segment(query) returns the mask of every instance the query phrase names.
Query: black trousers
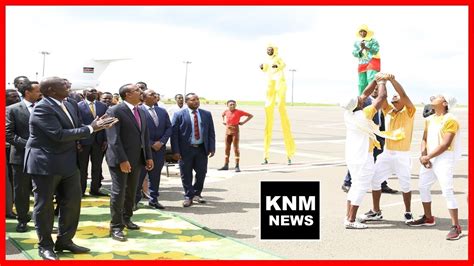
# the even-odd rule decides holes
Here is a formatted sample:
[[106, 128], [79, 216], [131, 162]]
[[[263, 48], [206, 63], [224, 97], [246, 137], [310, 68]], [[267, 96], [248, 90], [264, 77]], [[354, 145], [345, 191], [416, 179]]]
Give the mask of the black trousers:
[[82, 151], [78, 153], [79, 166], [81, 177], [81, 182], [82, 194], [86, 192], [87, 183], [89, 158], [91, 162], [91, 184], [90, 191], [94, 192], [98, 192], [101, 186], [102, 170], [102, 163], [104, 156], [104, 152], [101, 150], [102, 146], [94, 142], [93, 144], [89, 145], [82, 145]]
[[120, 169], [120, 167], [109, 167], [112, 180], [110, 199], [110, 208], [111, 216], [110, 229], [118, 229], [122, 230], [124, 227], [124, 223], [129, 222], [133, 214], [133, 207], [135, 200], [138, 181], [143, 165], [132, 166], [132, 170], [131, 173], [123, 173]]
[[137, 190], [135, 199], [135, 203], [138, 204], [142, 197], [141, 195], [143, 183], [147, 174], [148, 174], [149, 183], [150, 201], [156, 203], [158, 199], [159, 195], [159, 188], [161, 176], [161, 172], [164, 165], [164, 160], [165, 150], [161, 151], [152, 151], [152, 155], [154, 164], [154, 168], [150, 171], [147, 171], [143, 166], [141, 172], [137, 186]]
[[[191, 199], [195, 196], [200, 196], [203, 189], [205, 177], [207, 172], [208, 158], [203, 145], [198, 146], [200, 147], [191, 147], [189, 152], [185, 154], [181, 154], [182, 158], [179, 162], [180, 169], [181, 179], [185, 194], [185, 198]], [[195, 172], [195, 181], [192, 185], [193, 177], [193, 169]]]
[[13, 173], [14, 195], [14, 202], [17, 214], [18, 222], [22, 223], [26, 223], [30, 221], [31, 217], [28, 215], [30, 204], [29, 200], [32, 189], [32, 177], [28, 174], [23, 171], [23, 165], [17, 165], [13, 165]]
[[54, 220], [53, 196], [56, 191], [59, 209], [58, 228], [58, 232], [56, 244], [63, 245], [70, 244], [76, 232], [79, 220], [81, 201], [81, 194], [80, 175], [78, 169], [69, 176], [53, 175], [52, 176], [42, 175], [32, 175], [33, 183], [33, 189], [35, 201], [34, 206], [35, 227], [39, 240], [39, 247], [46, 248], [52, 248], [54, 244], [51, 236]]

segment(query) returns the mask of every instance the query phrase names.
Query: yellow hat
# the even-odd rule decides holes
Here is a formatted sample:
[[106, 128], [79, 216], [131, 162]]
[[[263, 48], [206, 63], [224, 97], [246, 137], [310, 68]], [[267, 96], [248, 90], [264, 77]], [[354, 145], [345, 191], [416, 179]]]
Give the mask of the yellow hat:
[[[356, 31], [356, 36], [361, 39], [363, 39], [367, 41], [371, 39], [372, 39], [374, 32], [370, 30], [369, 30], [368, 26], [364, 24], [364, 25], [359, 26], [357, 32]], [[363, 30], [367, 32], [367, 34], [365, 38], [362, 38], [359, 33], [362, 29]]]

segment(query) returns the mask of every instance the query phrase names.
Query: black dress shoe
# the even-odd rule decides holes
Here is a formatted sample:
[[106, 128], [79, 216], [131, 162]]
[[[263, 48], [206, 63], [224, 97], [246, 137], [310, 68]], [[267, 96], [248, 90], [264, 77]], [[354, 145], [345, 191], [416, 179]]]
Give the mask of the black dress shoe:
[[100, 191], [91, 191], [90, 190], [89, 195], [94, 196], [109, 196], [109, 195]]
[[398, 193], [398, 190], [395, 190], [389, 187], [390, 186], [385, 186], [383, 187], [382, 188], [382, 193], [394, 194]]
[[62, 250], [67, 250], [75, 254], [82, 254], [90, 252], [90, 249], [88, 248], [79, 246], [73, 243], [69, 243], [71, 244], [61, 245], [56, 244], [54, 250], [60, 252], [64, 251]]
[[28, 230], [28, 228], [27, 223], [25, 223], [19, 222], [16, 227], [16, 231], [21, 233], [29, 231]]
[[59, 260], [58, 256], [56, 254], [52, 249], [42, 248], [40, 246], [38, 254], [44, 260]]
[[190, 207], [192, 204], [192, 200], [190, 199], [185, 199], [183, 202], [183, 207]]
[[218, 169], [218, 171], [229, 170], [228, 164], [225, 164], [224, 166]]
[[127, 241], [127, 239], [125, 235], [124, 235], [122, 230], [116, 229], [114, 229], [110, 231], [110, 235], [112, 239], [123, 242]]
[[149, 202], [149, 206], [152, 207], [156, 208], [157, 209], [165, 209], [165, 207], [157, 201], [155, 202]]
[[140, 228], [139, 226], [131, 221], [129, 221], [125, 223], [125, 227], [130, 230], [139, 230]]

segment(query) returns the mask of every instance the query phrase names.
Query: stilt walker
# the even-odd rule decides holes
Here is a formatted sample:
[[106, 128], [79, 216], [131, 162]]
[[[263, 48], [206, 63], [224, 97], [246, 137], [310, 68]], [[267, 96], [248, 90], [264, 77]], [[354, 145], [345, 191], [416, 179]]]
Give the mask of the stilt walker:
[[374, 80], [375, 76], [381, 69], [380, 63], [379, 44], [377, 40], [373, 38], [374, 32], [370, 30], [367, 25], [363, 25], [358, 28], [356, 35], [358, 40], [354, 43], [353, 56], [359, 59], [358, 65], [359, 87], [359, 95], [361, 95], [364, 89]]
[[268, 78], [268, 84], [266, 96], [265, 109], [266, 118], [265, 120], [264, 143], [264, 159], [263, 164], [267, 164], [269, 157], [269, 150], [271, 142], [274, 119], [274, 107], [277, 106], [279, 110], [286, 152], [288, 160], [288, 164], [291, 164], [291, 159], [295, 152], [295, 145], [291, 130], [290, 124], [286, 109], [286, 92], [287, 88], [284, 73], [285, 64], [282, 59], [278, 55], [278, 48], [272, 44], [267, 47], [267, 53], [269, 57], [266, 63], [260, 65], [261, 70], [267, 74]]

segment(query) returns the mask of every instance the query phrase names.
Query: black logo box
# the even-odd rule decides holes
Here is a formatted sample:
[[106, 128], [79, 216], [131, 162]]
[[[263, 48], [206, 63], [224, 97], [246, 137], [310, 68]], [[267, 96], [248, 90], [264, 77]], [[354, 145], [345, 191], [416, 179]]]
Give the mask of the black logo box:
[[[320, 240], [320, 181], [261, 181], [260, 186], [260, 217], [261, 239], [264, 240]], [[270, 201], [270, 210], [266, 210], [268, 198]]]

